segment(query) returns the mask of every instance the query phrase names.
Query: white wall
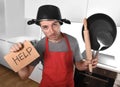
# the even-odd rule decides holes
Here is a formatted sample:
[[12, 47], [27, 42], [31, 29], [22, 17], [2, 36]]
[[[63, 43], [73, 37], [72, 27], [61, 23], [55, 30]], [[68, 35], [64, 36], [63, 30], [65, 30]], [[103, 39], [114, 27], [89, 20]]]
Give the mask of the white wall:
[[98, 13], [103, 13], [108, 15], [115, 21], [116, 25], [120, 27], [120, 4], [119, 6], [120, 0], [74, 0], [76, 1], [72, 0], [25, 0], [25, 17], [28, 18], [36, 18], [37, 10], [39, 6], [46, 4], [50, 4], [58, 6], [60, 8], [62, 16], [64, 17], [62, 18], [67, 18], [73, 22], [77, 22], [82, 23], [84, 17], [88, 17], [93, 14]]
[[74, 0], [76, 1], [72, 0], [25, 0], [25, 17], [28, 18], [36, 18], [37, 11], [39, 7], [40, 6], [46, 4], [50, 4], [55, 5], [59, 7], [62, 15], [62, 18], [65, 18], [71, 20], [73, 22], [82, 22], [83, 18], [86, 17], [86, 13], [88, 2], [88, 0]]
[[5, 8], [3, 9], [4, 11], [5, 16], [4, 14], [5, 22], [5, 33], [0, 34], [0, 37], [3, 38], [11, 38], [19, 36], [27, 36], [40, 37], [40, 28], [39, 30], [38, 26], [34, 25], [28, 26], [27, 23], [28, 19], [25, 19], [25, 1], [23, 0], [4, 0], [4, 3], [3, 3]]
[[[67, 25], [67, 24], [62, 26], [62, 30], [61, 28], [62, 31], [72, 35], [77, 38], [78, 42], [79, 42], [79, 46], [82, 53], [85, 49], [85, 45], [84, 42], [82, 38], [82, 34], [81, 31], [82, 33], [82, 28], [83, 24], [81, 23], [72, 23], [71, 25]], [[120, 27], [117, 27], [117, 33], [116, 38], [113, 44], [112, 45], [112, 46], [105, 50], [100, 52], [100, 53], [104, 53], [110, 55], [115, 56], [116, 60], [120, 60], [119, 56], [120, 58], [120, 48], [119, 50], [120, 45], [119, 47], [120, 41], [120, 33], [119, 35], [120, 31]]]
[[[72, 23], [71, 25], [67, 24], [63, 24], [61, 27], [61, 31], [69, 34], [77, 38], [79, 44], [80, 50], [82, 53], [85, 49], [85, 45], [84, 42], [82, 38], [82, 28], [83, 24], [81, 23]], [[112, 45], [112, 46], [105, 50], [100, 52], [100, 53], [104, 53], [110, 55], [115, 56], [115, 57], [117, 60], [120, 59], [119, 56], [120, 58], [120, 53], [118, 52], [120, 52], [119, 48], [120, 40], [120, 33], [119, 35], [120, 31], [120, 27], [117, 27], [117, 33], [116, 38], [113, 44]], [[30, 36], [34, 36], [43, 37], [43, 33], [41, 36], [40, 26], [39, 28], [37, 25], [32, 25], [30, 26], [26, 25], [26, 30], [29, 35]]]
[[4, 5], [4, 0], [0, 0], [0, 34], [3, 33], [5, 33], [5, 18]]
[[[24, 14], [25, 16], [24, 7], [25, 7], [24, 4], [25, 4], [24, 0], [5, 0], [4, 3], [5, 1], [4, 5], [5, 3], [5, 21], [6, 21], [5, 23], [6, 27], [5, 32], [6, 30], [5, 35], [0, 34], [1, 39], [3, 37], [7, 37], [11, 38], [9, 37], [21, 36], [23, 35], [36, 37], [40, 38], [44, 35], [41, 35], [42, 33], [39, 27], [40, 26], [32, 25], [29, 26], [25, 23], [27, 23], [28, 19], [25, 19]], [[81, 51], [82, 52], [85, 48], [84, 43], [81, 36], [82, 24], [83, 23], [73, 23], [70, 25], [64, 24], [61, 28], [62, 31], [72, 35], [76, 37], [80, 45]], [[104, 51], [105, 53], [115, 55], [119, 55], [118, 51], [119, 49], [118, 50], [119, 45], [118, 45], [120, 41], [119, 40], [120, 37], [118, 33], [120, 32], [119, 30], [120, 30], [119, 26], [117, 29], [118, 30], [116, 39], [114, 43], [108, 50]]]
[[63, 24], [61, 27], [61, 31], [71, 35], [75, 37], [77, 38], [75, 39], [77, 39], [79, 43], [80, 51], [83, 52], [85, 48], [85, 46], [84, 42], [82, 38], [82, 28], [83, 24], [81, 23], [71, 23], [71, 25], [67, 24]]
[[5, 7], [4, 9], [3, 9], [5, 13], [5, 17], [4, 15], [5, 19], [5, 34], [3, 35], [4, 34], [0, 34], [1, 39], [3, 37], [11, 37], [15, 36], [24, 35], [25, 31], [24, 33], [25, 29], [25, 25], [24, 12], [24, 0], [4, 0], [4, 3], [3, 3]]
[[40, 28], [41, 27], [35, 24], [31, 25], [27, 25], [27, 21], [31, 19], [25, 19], [25, 35], [29, 36], [38, 37], [38, 39], [41, 39], [42, 37], [42, 33]]

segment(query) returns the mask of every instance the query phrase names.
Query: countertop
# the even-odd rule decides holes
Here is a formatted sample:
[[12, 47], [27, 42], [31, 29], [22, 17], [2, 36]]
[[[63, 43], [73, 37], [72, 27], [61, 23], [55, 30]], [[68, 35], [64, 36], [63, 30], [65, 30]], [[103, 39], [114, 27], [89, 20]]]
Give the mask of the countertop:
[[101, 68], [112, 71], [119, 73], [120, 73], [120, 67], [115, 67], [117, 66], [113, 67], [106, 65], [98, 63], [97, 67]]
[[[99, 67], [109, 70], [114, 71], [120, 73], [120, 45], [119, 47], [120, 43], [120, 27], [118, 28], [117, 29], [117, 35], [115, 40], [111, 47], [110, 47], [106, 50], [99, 52], [101, 53], [115, 57], [111, 60], [113, 61], [109, 63], [109, 66], [107, 65], [102, 64], [98, 63], [98, 67]], [[110, 66], [113, 65], [113, 67]], [[109, 59], [108, 60], [109, 62]], [[112, 65], [112, 63], [113, 63], [113, 64]]]

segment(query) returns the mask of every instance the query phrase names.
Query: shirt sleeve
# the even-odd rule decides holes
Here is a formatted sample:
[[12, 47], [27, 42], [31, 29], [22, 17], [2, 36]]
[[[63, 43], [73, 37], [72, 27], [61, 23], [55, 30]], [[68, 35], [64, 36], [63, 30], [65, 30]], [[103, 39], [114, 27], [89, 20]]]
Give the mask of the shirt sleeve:
[[80, 50], [77, 40], [76, 40], [74, 53], [74, 58], [75, 62], [78, 62], [83, 59], [83, 57], [80, 51]]
[[30, 63], [31, 66], [36, 66], [40, 61], [43, 62], [42, 58], [43, 59], [42, 51], [39, 49], [42, 49], [39, 44], [40, 44], [40, 41], [34, 40], [30, 42], [32, 43], [32, 44], [40, 55], [41, 56], [37, 58], [37, 59]]

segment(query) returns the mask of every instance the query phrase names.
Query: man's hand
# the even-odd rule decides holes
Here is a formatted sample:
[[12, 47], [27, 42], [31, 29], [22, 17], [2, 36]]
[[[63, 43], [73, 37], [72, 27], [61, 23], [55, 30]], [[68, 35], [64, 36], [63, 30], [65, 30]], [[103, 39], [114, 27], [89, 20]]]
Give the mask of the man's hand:
[[75, 62], [76, 68], [79, 70], [87, 70], [89, 65], [91, 62], [92, 61], [86, 60], [82, 60], [78, 62]]
[[92, 59], [92, 68], [96, 68], [98, 62], [98, 58], [94, 58], [96, 59]]
[[89, 64], [92, 64], [92, 68], [96, 68], [98, 61], [98, 54], [94, 55], [96, 56], [93, 56], [92, 60], [88, 60], [84, 59], [78, 62], [75, 62], [76, 68], [79, 70], [88, 70], [89, 68]]
[[15, 44], [10, 48], [10, 52], [17, 52], [21, 50], [24, 46], [23, 47], [23, 43], [20, 42]]
[[98, 61], [98, 53], [94, 56], [93, 54], [93, 57], [91, 61], [92, 61], [92, 68], [96, 68]]

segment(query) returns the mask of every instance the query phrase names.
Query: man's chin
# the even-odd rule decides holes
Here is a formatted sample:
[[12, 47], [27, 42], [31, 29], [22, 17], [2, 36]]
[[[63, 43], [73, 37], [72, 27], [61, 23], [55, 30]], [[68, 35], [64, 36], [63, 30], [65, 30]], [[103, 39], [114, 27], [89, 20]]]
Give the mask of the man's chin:
[[58, 39], [51, 37], [53, 38], [48, 38], [48, 39], [53, 41]]
[[57, 37], [55, 36], [53, 36], [48, 38], [51, 40], [57, 40]]

